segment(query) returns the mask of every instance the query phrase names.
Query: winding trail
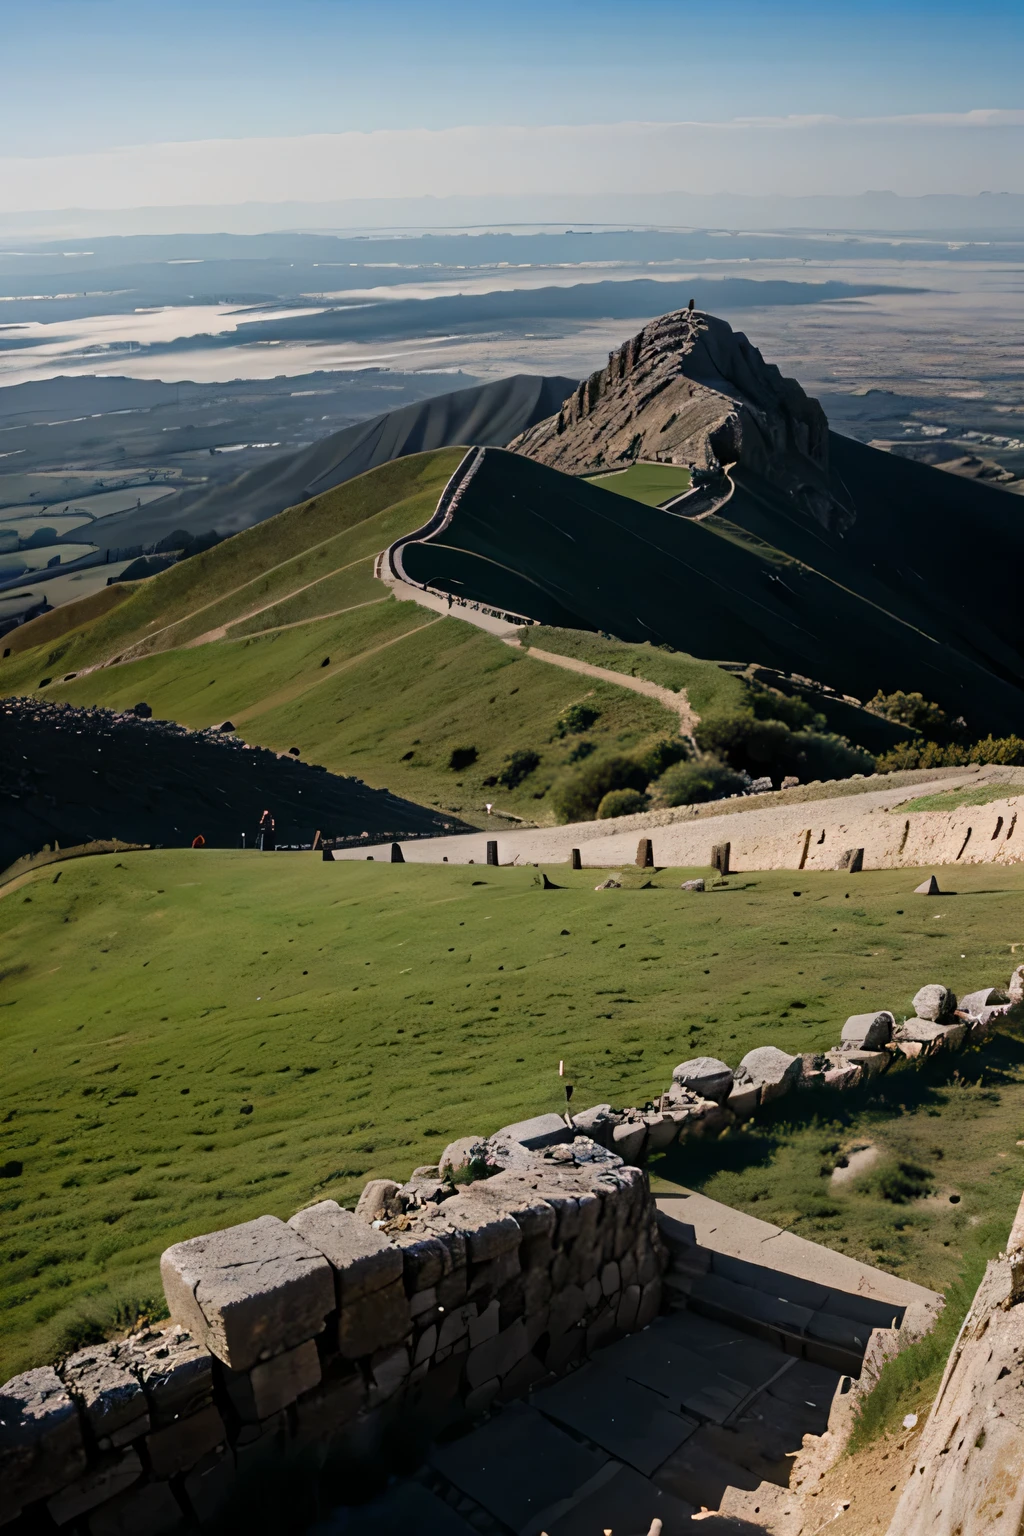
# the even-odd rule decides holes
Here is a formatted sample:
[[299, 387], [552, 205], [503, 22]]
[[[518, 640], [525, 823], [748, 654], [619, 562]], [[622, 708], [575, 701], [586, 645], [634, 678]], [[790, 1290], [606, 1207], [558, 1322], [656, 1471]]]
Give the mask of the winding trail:
[[654, 699], [679, 717], [680, 734], [692, 741], [694, 732], [700, 718], [691, 707], [685, 690], [673, 691], [648, 680], [597, 666], [573, 657], [550, 652], [533, 646], [521, 646], [518, 638], [509, 638], [505, 642], [534, 659], [572, 671], [591, 678], [626, 688]]

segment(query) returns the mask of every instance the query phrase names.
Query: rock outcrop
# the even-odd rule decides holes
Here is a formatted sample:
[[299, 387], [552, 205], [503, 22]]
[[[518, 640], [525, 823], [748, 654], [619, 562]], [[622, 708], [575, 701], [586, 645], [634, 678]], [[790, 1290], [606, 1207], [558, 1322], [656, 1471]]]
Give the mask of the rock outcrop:
[[638, 460], [658, 460], [712, 473], [735, 464], [770, 481], [826, 527], [842, 526], [846, 516], [836, 505], [828, 487], [828, 424], [822, 408], [793, 380], [784, 378], [745, 337], [720, 319], [699, 311], [678, 311], [656, 318], [609, 357], [608, 365], [581, 383], [555, 416], [537, 424], [511, 443], [512, 450], [569, 474], [580, 475], [623, 468]]

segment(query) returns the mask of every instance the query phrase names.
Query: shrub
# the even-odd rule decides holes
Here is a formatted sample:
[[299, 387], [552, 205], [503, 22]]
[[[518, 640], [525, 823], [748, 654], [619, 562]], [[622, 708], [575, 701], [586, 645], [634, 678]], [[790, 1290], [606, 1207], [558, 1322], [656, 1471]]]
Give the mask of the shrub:
[[774, 719], [782, 722], [795, 731], [803, 729], [825, 730], [827, 724], [825, 716], [817, 712], [800, 696], [791, 697], [767, 688], [756, 687], [751, 689], [750, 701], [756, 718], [760, 720]]
[[558, 718], [555, 725], [555, 736], [562, 737], [571, 734], [581, 734], [590, 729], [600, 716], [601, 710], [585, 703], [574, 703], [566, 708]]
[[585, 738], [578, 741], [569, 752], [568, 761], [574, 763], [581, 761], [590, 756], [597, 748], [596, 743], [591, 740]]
[[514, 790], [536, 769], [540, 762], [539, 753], [529, 749], [517, 749], [507, 756], [503, 766], [497, 775], [497, 782], [509, 790]]
[[647, 795], [635, 789], [626, 788], [609, 791], [601, 800], [597, 809], [597, 819], [610, 819], [638, 813], [647, 809], [649, 802]]
[[1014, 765], [1024, 764], [1024, 739], [1014, 735], [1003, 738], [995, 738], [991, 735], [970, 747], [953, 743], [946, 746], [933, 741], [902, 743], [879, 758], [876, 763], [876, 772], [887, 773], [908, 769], [959, 766], [975, 763]]
[[847, 777], [855, 773], [870, 773], [876, 764], [873, 757], [841, 736], [806, 730], [795, 732], [781, 720], [771, 719], [760, 720], [754, 714], [711, 717], [701, 720], [696, 733], [699, 746], [739, 771], [746, 771], [755, 777], [766, 775], [778, 780], [787, 775], [794, 775], [803, 780]]
[[673, 764], [686, 760], [690, 755], [690, 747], [681, 737], [658, 740], [652, 747], [637, 755], [637, 760], [647, 773], [649, 781], [658, 778]]
[[870, 712], [892, 722], [903, 725], [916, 732], [934, 739], [948, 727], [947, 716], [940, 706], [925, 700], [920, 692], [907, 693], [900, 690], [885, 696], [880, 689], [865, 707]]
[[877, 1189], [882, 1198], [896, 1204], [903, 1204], [926, 1195], [932, 1187], [931, 1177], [927, 1169], [912, 1162], [901, 1160], [891, 1166], [882, 1170], [877, 1177]]
[[669, 768], [651, 787], [657, 804], [669, 807], [718, 799], [740, 792], [745, 788], [747, 781], [742, 775], [716, 760], [709, 758], [694, 762], [679, 763]]
[[564, 822], [594, 819], [601, 801], [612, 790], [626, 789], [645, 790], [649, 778], [645, 770], [635, 759], [622, 755], [594, 756], [578, 769], [566, 773], [553, 791], [552, 802], [559, 821]]
[[477, 761], [478, 753], [475, 746], [455, 747], [451, 752], [448, 767], [455, 771], [462, 771], [471, 766]]

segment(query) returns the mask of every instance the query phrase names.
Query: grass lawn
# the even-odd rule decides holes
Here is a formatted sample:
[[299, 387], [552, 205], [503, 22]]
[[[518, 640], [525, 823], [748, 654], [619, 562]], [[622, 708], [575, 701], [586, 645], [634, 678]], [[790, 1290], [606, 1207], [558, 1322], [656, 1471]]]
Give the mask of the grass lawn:
[[1024, 785], [1005, 783], [985, 787], [954, 789], [918, 798], [892, 808], [892, 814], [902, 814], [907, 812], [950, 811], [966, 806], [979, 806], [1015, 795]]
[[689, 469], [675, 465], [645, 462], [633, 465], [624, 471], [586, 477], [590, 483], [649, 506], [657, 507], [688, 490], [691, 482]]
[[[434, 1162], [448, 1140], [561, 1105], [560, 1058], [576, 1088], [575, 1104], [643, 1102], [666, 1086], [676, 1062], [699, 1052], [735, 1061], [751, 1046], [773, 1042], [794, 1051], [833, 1045], [848, 1013], [882, 1005], [906, 1014], [921, 982], [942, 979], [961, 991], [1005, 979], [1023, 932], [1024, 870], [981, 868], [957, 872], [958, 896], [914, 904], [915, 871], [742, 875], [700, 897], [679, 890], [685, 870], [656, 873], [654, 889], [594, 892], [594, 871], [551, 870], [562, 890], [540, 891], [530, 869], [322, 862], [311, 855], [171, 850], [74, 861], [35, 873], [0, 899], [0, 1010], [5, 1066], [0, 1122], [0, 1304], [4, 1319], [0, 1380], [79, 1336], [83, 1316], [117, 1317], [119, 1306], [159, 1295], [157, 1256], [170, 1241], [328, 1196], [352, 1203], [366, 1179]], [[1017, 1042], [1007, 1038], [954, 1064], [969, 1087], [905, 1070], [884, 1082], [885, 1114], [852, 1098], [830, 1106], [828, 1122], [805, 1115], [675, 1153], [667, 1174], [931, 1284], [945, 1285], [971, 1242], [1008, 1223], [1019, 1194], [1024, 1095]], [[868, 1191], [835, 1196], [817, 1170], [863, 1125], [884, 1140], [889, 1159], [914, 1161], [963, 1193], [962, 1204], [893, 1204]], [[985, 1084], [974, 1085], [982, 1060], [991, 1063]]]

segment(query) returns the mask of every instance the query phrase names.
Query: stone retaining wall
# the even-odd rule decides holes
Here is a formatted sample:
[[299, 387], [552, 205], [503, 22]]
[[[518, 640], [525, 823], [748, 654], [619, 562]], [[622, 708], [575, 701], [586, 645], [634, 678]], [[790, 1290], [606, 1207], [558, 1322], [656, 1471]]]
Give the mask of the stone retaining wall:
[[425, 1438], [569, 1370], [600, 1344], [648, 1325], [659, 1312], [666, 1261], [643, 1161], [677, 1141], [720, 1132], [791, 1092], [852, 1089], [899, 1063], [913, 1063], [984, 1037], [996, 1016], [1024, 995], [1024, 967], [1019, 967], [1006, 992], [988, 988], [958, 1002], [942, 985], [924, 986], [914, 998], [919, 1017], [899, 1025], [887, 1010], [852, 1017], [834, 1051], [791, 1056], [771, 1046], [751, 1050], [735, 1070], [711, 1057], [680, 1063], [666, 1092], [642, 1110], [597, 1105], [567, 1121], [554, 1113], [448, 1146], [437, 1167], [419, 1168], [405, 1185], [379, 1179], [367, 1184], [354, 1213], [327, 1199], [283, 1221], [271, 1215], [173, 1245], [162, 1256], [161, 1269], [171, 1322], [17, 1376], [0, 1388], [0, 1525], [25, 1532], [64, 1527], [89, 1536], [190, 1531], [205, 1527], [248, 1471], [274, 1450], [306, 1451], [319, 1458], [340, 1445], [356, 1459], [370, 1455], [389, 1426]]

